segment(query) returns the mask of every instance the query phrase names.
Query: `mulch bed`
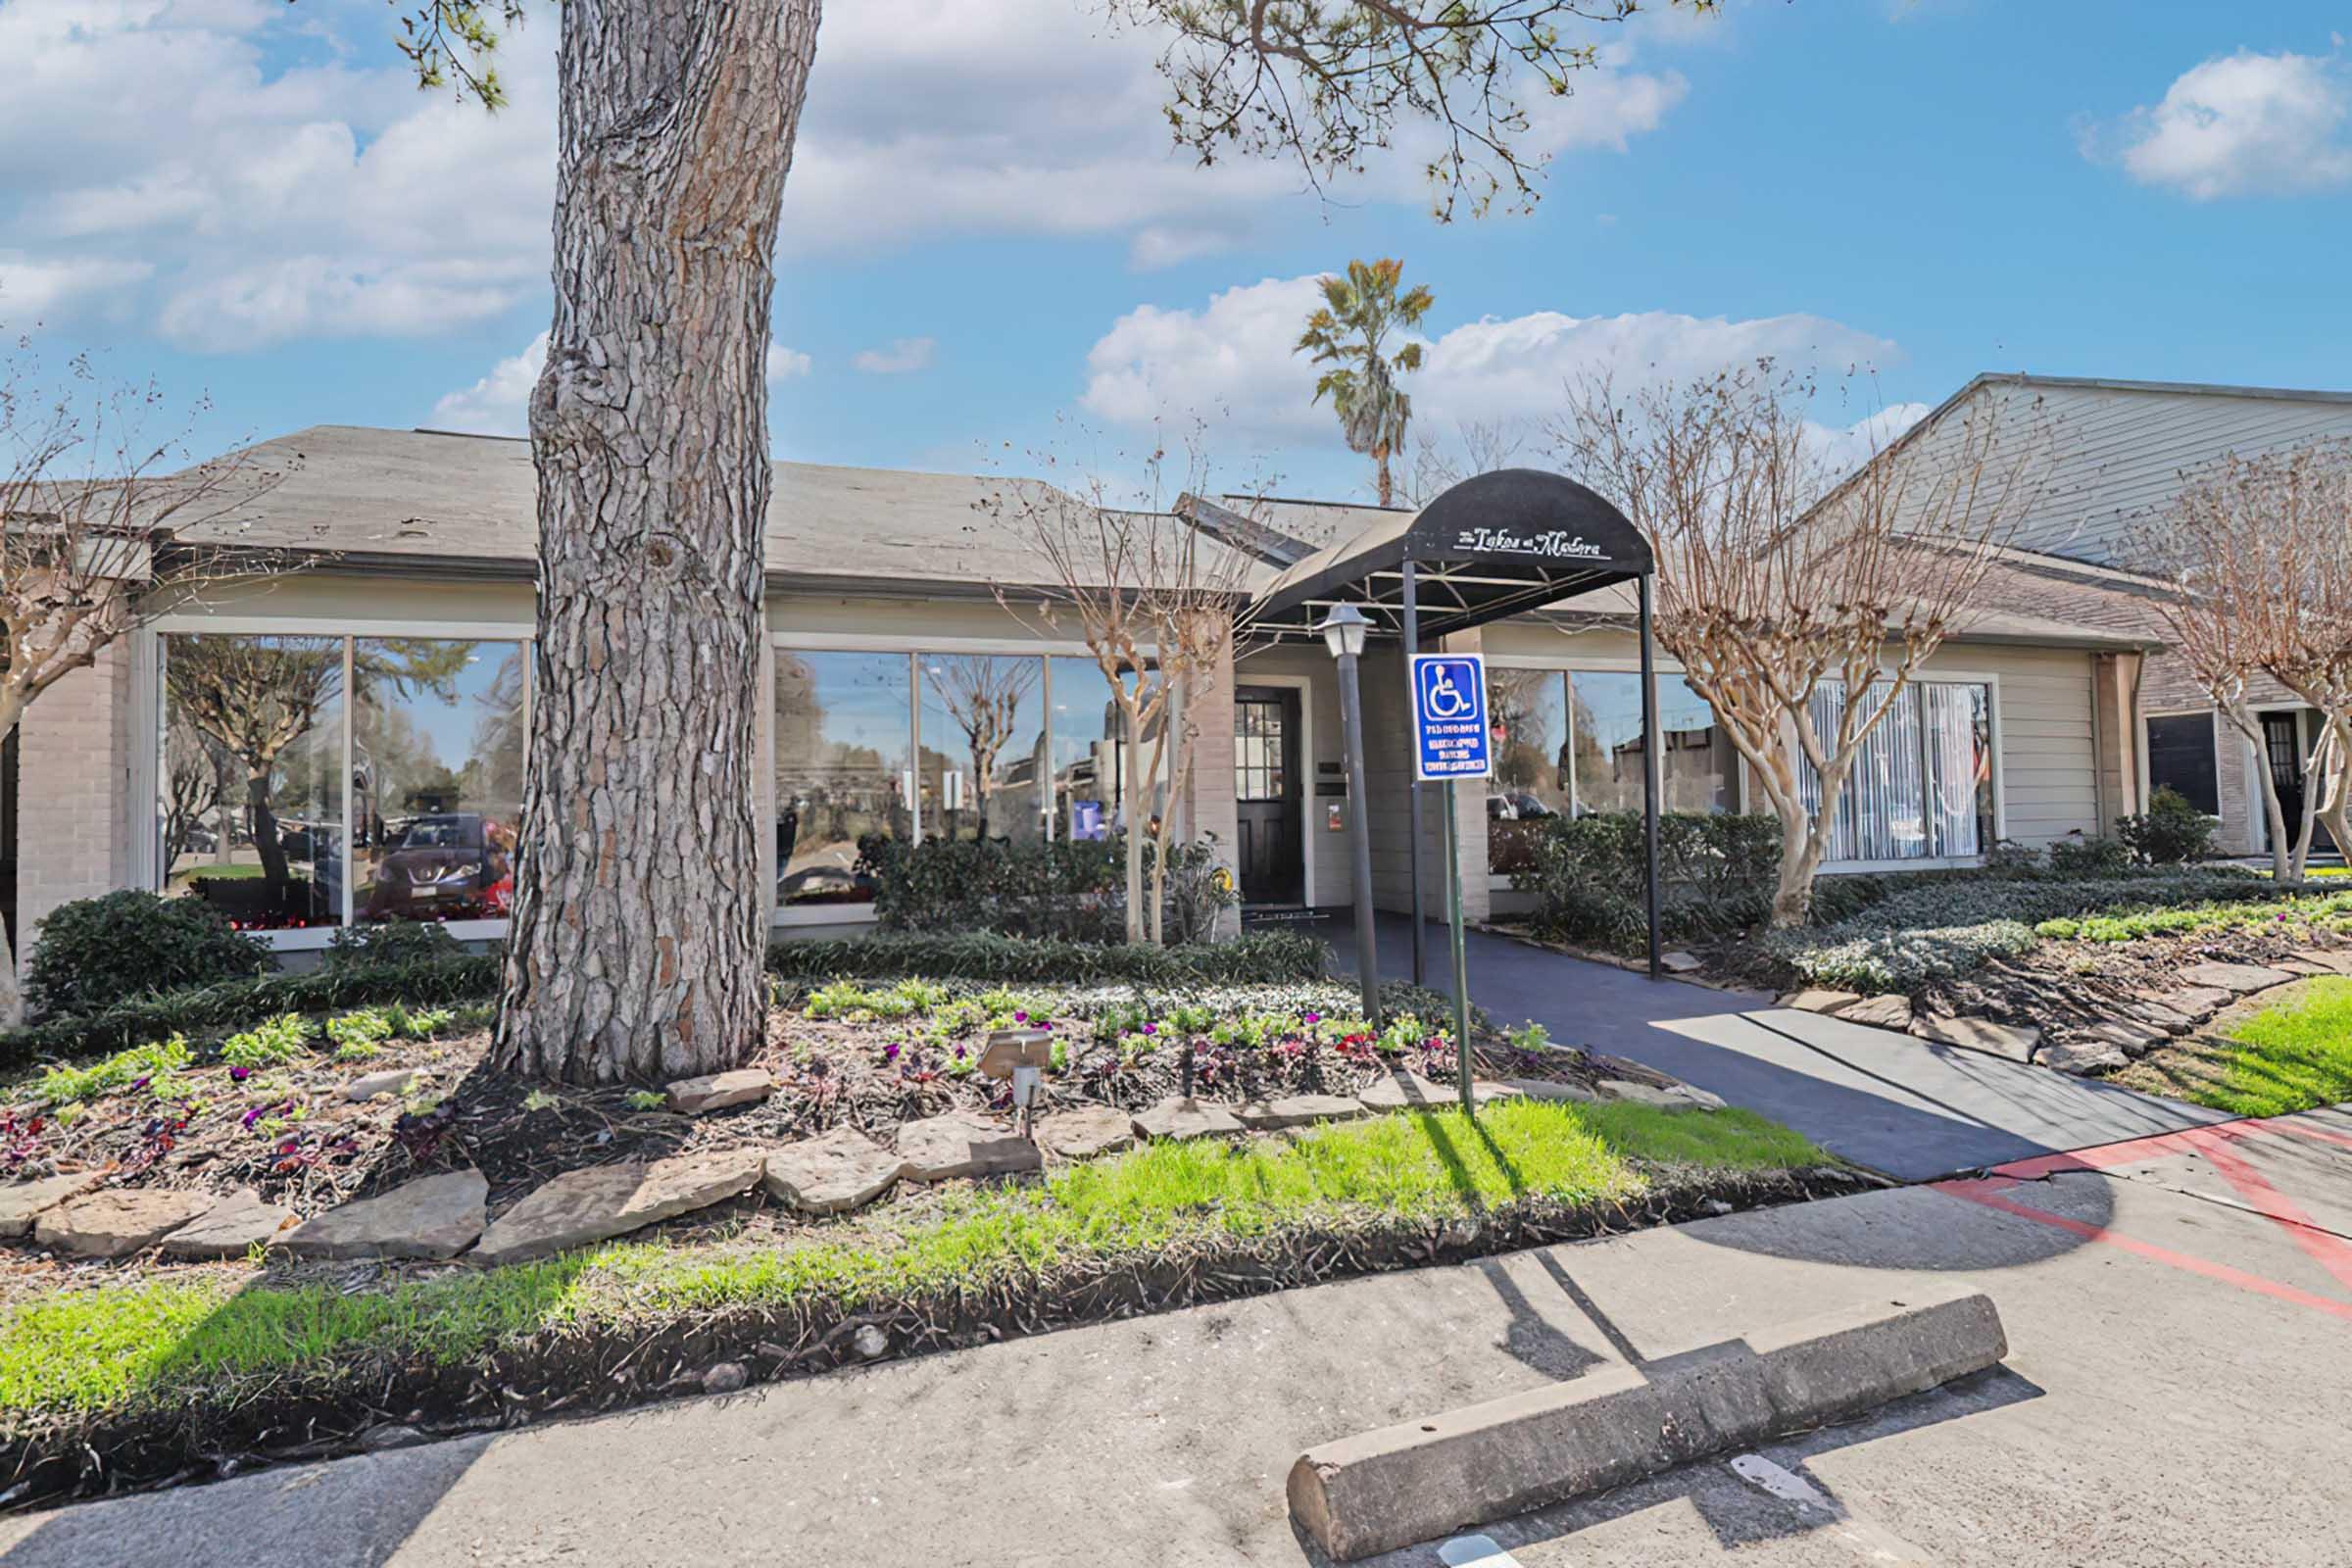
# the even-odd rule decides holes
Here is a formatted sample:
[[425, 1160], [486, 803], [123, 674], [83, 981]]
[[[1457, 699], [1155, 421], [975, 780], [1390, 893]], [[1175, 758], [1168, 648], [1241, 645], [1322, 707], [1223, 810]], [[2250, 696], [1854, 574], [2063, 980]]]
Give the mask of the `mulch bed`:
[[[0, 1115], [0, 1154], [7, 1180], [29, 1180], [61, 1171], [109, 1170], [108, 1187], [194, 1190], [222, 1195], [249, 1188], [307, 1218], [436, 1171], [478, 1167], [488, 1182], [493, 1219], [552, 1177], [584, 1167], [738, 1148], [781, 1146], [848, 1122], [886, 1144], [900, 1124], [960, 1108], [1009, 1113], [1009, 1090], [961, 1067], [979, 1054], [982, 1030], [944, 1044], [927, 1037], [921, 1018], [890, 1022], [811, 1018], [800, 1004], [771, 1009], [767, 1041], [753, 1064], [769, 1069], [780, 1085], [766, 1101], [696, 1117], [630, 1103], [634, 1089], [552, 1087], [500, 1072], [486, 1062], [487, 1030], [426, 1042], [388, 1042], [367, 1061], [338, 1062], [319, 1053], [236, 1080], [219, 1063], [187, 1070], [188, 1095], [164, 1103], [142, 1089], [90, 1101], [71, 1120], [24, 1103]], [[1368, 1045], [1251, 1049], [1171, 1040], [1139, 1057], [1074, 1020], [1061, 1025], [1073, 1043], [1066, 1070], [1048, 1075], [1040, 1114], [1095, 1102], [1139, 1112], [1190, 1087], [1204, 1102], [1307, 1093], [1356, 1094], [1399, 1065], [1449, 1084], [1455, 1069], [1450, 1046], [1384, 1054]], [[182, 1263], [158, 1256], [104, 1262], [52, 1255], [25, 1240], [0, 1246], [0, 1304], [86, 1283], [219, 1269], [251, 1276], [248, 1263]], [[1545, 1079], [1591, 1087], [1609, 1077], [1664, 1086], [1672, 1080], [1636, 1063], [1571, 1050], [1521, 1051], [1491, 1035], [1473, 1042], [1475, 1071], [1483, 1078]], [[717, 1225], [780, 1240], [807, 1231], [811, 1222], [756, 1195], [639, 1234], [677, 1237]], [[274, 1255], [265, 1267], [274, 1281], [331, 1278], [342, 1289], [431, 1274], [447, 1264], [300, 1264]], [[342, 1086], [378, 1071], [415, 1067], [427, 1074], [403, 1099], [344, 1100]], [[921, 1187], [902, 1186], [886, 1204], [929, 1201]]]
[[2204, 962], [2274, 966], [2299, 951], [2352, 949], [2352, 941], [2330, 930], [2280, 923], [2108, 943], [2046, 939], [2019, 957], [1995, 959], [1971, 975], [1932, 983], [1918, 996], [1922, 1010], [2035, 1024], [2055, 1034], [2133, 1016], [2134, 1006], [2185, 987], [2180, 971]]

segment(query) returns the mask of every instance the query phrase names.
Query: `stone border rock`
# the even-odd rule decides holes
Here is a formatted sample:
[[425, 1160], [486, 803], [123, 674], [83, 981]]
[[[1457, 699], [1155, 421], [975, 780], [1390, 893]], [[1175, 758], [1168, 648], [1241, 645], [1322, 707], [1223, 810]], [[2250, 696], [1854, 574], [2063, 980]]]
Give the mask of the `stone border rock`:
[[1749, 1333], [1741, 1339], [1638, 1367], [1621, 1367], [1323, 1445], [1300, 1455], [1288, 1476], [1290, 1514], [1337, 1561], [1351, 1561], [1629, 1483], [1692, 1460], [1853, 1416], [1997, 1364], [2007, 1352], [2006, 1335], [1990, 1298], [1966, 1284], [1904, 1285], [1905, 1302], [1878, 1302]]

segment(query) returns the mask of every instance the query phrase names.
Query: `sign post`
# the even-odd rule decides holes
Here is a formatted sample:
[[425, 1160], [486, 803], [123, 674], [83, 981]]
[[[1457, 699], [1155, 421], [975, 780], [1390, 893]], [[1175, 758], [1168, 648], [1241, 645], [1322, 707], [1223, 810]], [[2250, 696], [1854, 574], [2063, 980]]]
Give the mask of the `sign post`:
[[1446, 845], [1446, 870], [1459, 1096], [1465, 1113], [1475, 1115], [1468, 1007], [1458, 813], [1453, 783], [1463, 779], [1492, 777], [1493, 764], [1483, 655], [1472, 653], [1414, 654], [1412, 665], [1416, 782], [1442, 782]]

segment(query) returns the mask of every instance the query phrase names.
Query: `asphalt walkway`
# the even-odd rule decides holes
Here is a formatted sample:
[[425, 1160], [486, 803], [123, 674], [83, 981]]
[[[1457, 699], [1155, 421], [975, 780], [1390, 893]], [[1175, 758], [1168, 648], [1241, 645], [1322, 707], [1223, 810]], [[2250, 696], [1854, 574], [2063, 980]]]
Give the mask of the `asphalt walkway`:
[[[1519, 1568], [1631, 1568], [1736, 1562], [1745, 1568], [2078, 1568], [2079, 1564], [2260, 1568], [2352, 1563], [2352, 1470], [2343, 1465], [2342, 1392], [2352, 1377], [2352, 1116], [2328, 1114], [2181, 1132], [1938, 1186], [1912, 1187], [1143, 1318], [586, 1421], [257, 1473], [221, 1483], [0, 1520], [3, 1568], [104, 1568], [169, 1561], [258, 1568], [445, 1568], [585, 1562], [615, 1568], [840, 1563], [871, 1568], [1293, 1568], [1321, 1560], [1287, 1521], [1282, 1482], [1297, 1453], [1337, 1437], [1610, 1367], [1641, 1364], [1822, 1311], [1901, 1298], [1911, 1281], [1959, 1276], [1993, 1296], [2012, 1345], [2003, 1367], [1851, 1424], [1680, 1470], [1606, 1495], [1482, 1528]], [[1381, 1568], [1428, 1568], [1472, 1558], [1438, 1542], [1373, 1561]]]
[[[1470, 931], [1465, 944], [1472, 996], [1500, 1026], [1539, 1020], [1559, 1043], [1584, 1046], [1642, 1062], [1793, 1127], [1843, 1157], [1904, 1180], [1928, 1180], [2035, 1154], [2143, 1137], [2223, 1120], [2223, 1114], [1981, 1053], [1776, 1005], [1771, 997], [1726, 992], [1568, 956], [1498, 936]], [[1401, 917], [1382, 917], [1378, 934], [1382, 973], [1391, 978], [1410, 975], [1409, 924]], [[1353, 925], [1343, 918], [1318, 926], [1345, 973], [1354, 973]], [[1444, 927], [1430, 926], [1430, 985], [1449, 991], [1451, 974]]]

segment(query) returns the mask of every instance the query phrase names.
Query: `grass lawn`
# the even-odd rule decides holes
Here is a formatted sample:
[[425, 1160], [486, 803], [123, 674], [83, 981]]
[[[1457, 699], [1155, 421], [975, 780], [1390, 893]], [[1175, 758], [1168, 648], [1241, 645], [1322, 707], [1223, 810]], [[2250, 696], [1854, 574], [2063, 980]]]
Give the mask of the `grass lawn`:
[[2246, 1116], [2274, 1116], [2352, 1100], [2352, 977], [2316, 978], [2279, 993], [2260, 1010], [2236, 1022], [2223, 1021], [2223, 1036], [2211, 1042], [2161, 1049], [2113, 1080]]
[[1158, 1143], [1121, 1157], [1067, 1168], [1035, 1185], [948, 1190], [917, 1218], [878, 1217], [808, 1227], [792, 1245], [618, 1243], [535, 1263], [466, 1272], [357, 1295], [270, 1273], [206, 1275], [77, 1289], [24, 1301], [0, 1316], [0, 1422], [37, 1412], [89, 1412], [252, 1389], [280, 1374], [315, 1374], [375, 1358], [461, 1362], [549, 1332], [639, 1334], [700, 1313], [866, 1309], [1192, 1250], [1281, 1245], [1285, 1234], [1494, 1215], [1540, 1206], [1615, 1208], [1668, 1181], [1832, 1163], [1811, 1142], [1744, 1110], [1672, 1112], [1629, 1103], [1581, 1104], [1513, 1101], [1489, 1107], [1474, 1122], [1457, 1111], [1335, 1125], [1281, 1141]]

